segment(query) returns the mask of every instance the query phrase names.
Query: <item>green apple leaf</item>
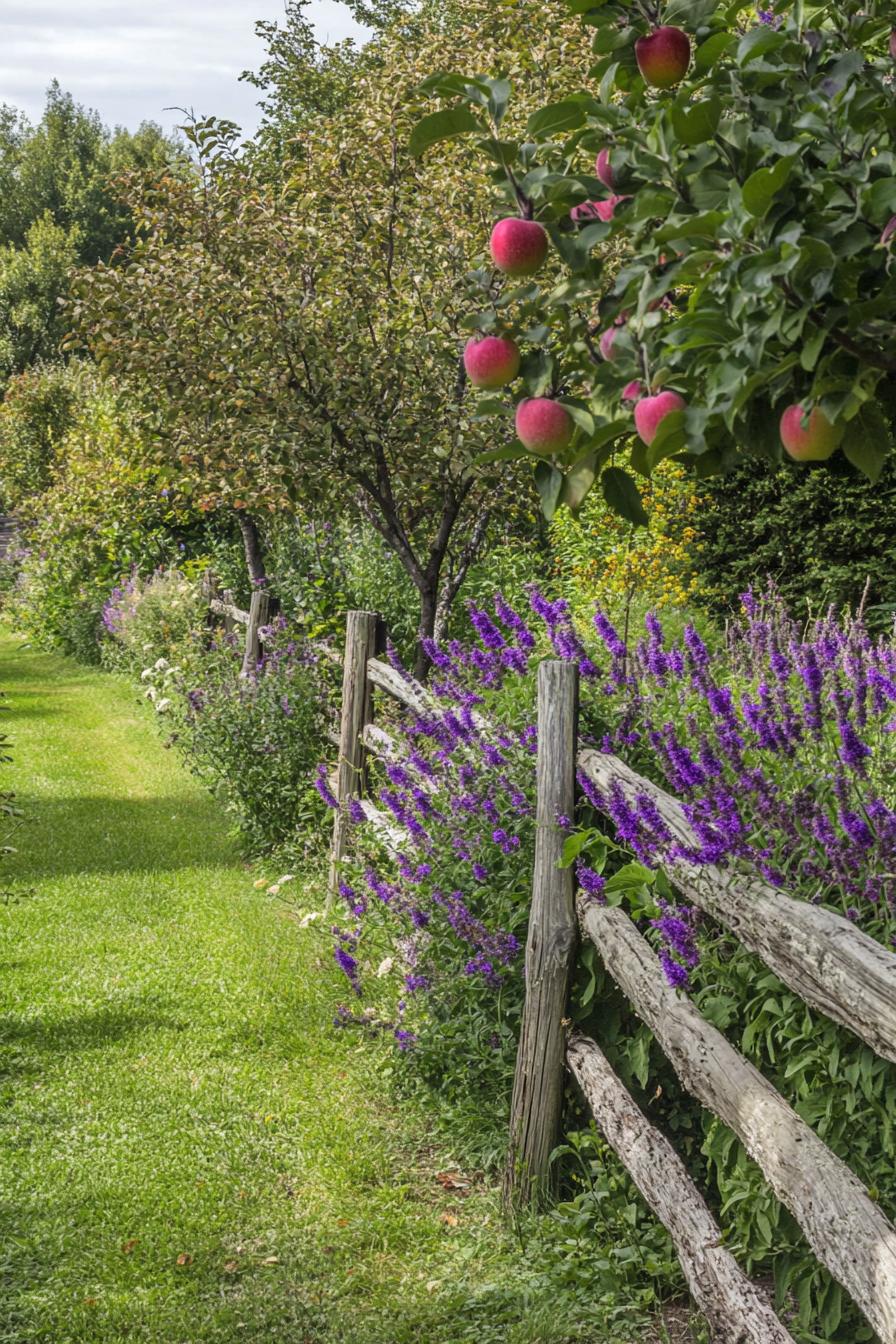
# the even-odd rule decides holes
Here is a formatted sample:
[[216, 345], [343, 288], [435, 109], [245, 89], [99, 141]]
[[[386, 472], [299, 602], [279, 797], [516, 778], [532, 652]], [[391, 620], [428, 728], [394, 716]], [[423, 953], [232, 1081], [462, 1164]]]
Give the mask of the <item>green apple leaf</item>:
[[443, 140], [475, 132], [483, 133], [486, 129], [478, 118], [467, 107], [457, 106], [430, 114], [421, 119], [413, 128], [409, 140], [409, 150], [413, 156], [418, 157], [433, 145]]
[[637, 486], [632, 476], [622, 468], [610, 466], [603, 471], [601, 481], [604, 497], [609, 507], [628, 521], [637, 526], [647, 526], [649, 521]]

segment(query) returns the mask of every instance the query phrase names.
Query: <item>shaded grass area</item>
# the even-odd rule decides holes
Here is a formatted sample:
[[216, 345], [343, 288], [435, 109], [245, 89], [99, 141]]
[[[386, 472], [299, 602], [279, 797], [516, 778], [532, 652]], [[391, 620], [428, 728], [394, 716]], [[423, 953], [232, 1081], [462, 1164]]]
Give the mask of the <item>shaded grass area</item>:
[[[524, 1256], [501, 1222], [495, 1190], [478, 1180], [464, 1199], [437, 1178], [453, 1161], [411, 1113], [391, 1102], [385, 1052], [332, 1027], [333, 1008], [345, 991], [317, 929], [304, 929], [254, 883], [231, 842], [222, 813], [163, 747], [135, 689], [126, 682], [26, 648], [6, 633], [0, 636], [0, 684], [7, 692], [15, 763], [4, 771], [27, 813], [4, 884], [23, 898], [0, 908], [0, 1340], [5, 1344], [132, 1344], [235, 1344], [236, 1340], [310, 1344], [513, 1343], [610, 1339], [588, 1310], [589, 1288], [568, 1294]], [[320, 892], [309, 882], [299, 900], [319, 905]], [[633, 1322], [631, 1341], [648, 1338]]]

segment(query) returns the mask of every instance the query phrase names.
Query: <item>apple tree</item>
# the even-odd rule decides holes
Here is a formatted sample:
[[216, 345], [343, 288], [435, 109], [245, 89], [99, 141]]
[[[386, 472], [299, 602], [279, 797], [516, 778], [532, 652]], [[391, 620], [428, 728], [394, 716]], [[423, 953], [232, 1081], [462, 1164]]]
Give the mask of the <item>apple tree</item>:
[[476, 75], [437, 72], [422, 87], [439, 105], [415, 126], [411, 147], [422, 156], [444, 138], [468, 137], [492, 167], [497, 223], [490, 240], [491, 259], [476, 274], [468, 323], [480, 341], [495, 336], [517, 349], [520, 373], [481, 393], [479, 412], [506, 424], [515, 408], [517, 442], [494, 450], [494, 459], [529, 458], [547, 516], [563, 503], [575, 511], [596, 481], [610, 504], [634, 523], [646, 521], [637, 481], [670, 456], [707, 476], [747, 456], [820, 461], [839, 451], [874, 481], [891, 447], [896, 401], [896, 49], [892, 5], [884, 0], [782, 0], [769, 10], [715, 0], [567, 0], [564, 6], [542, 5], [546, 25], [572, 11], [592, 60], [586, 88], [573, 86], [530, 113], [522, 130], [508, 135], [487, 81]]

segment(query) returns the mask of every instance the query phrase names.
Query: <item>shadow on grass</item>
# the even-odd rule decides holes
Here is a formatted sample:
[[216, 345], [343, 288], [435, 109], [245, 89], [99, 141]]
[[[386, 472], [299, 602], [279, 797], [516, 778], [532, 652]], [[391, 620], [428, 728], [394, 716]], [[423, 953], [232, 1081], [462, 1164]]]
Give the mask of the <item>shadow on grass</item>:
[[0, 1016], [0, 1076], [14, 1072], [19, 1051], [28, 1052], [35, 1058], [43, 1054], [60, 1055], [78, 1053], [92, 1049], [106, 1049], [144, 1031], [183, 1031], [189, 1028], [190, 1020], [175, 1015], [164, 1002], [152, 997], [144, 1001], [100, 1006], [80, 1014], [61, 1018], [7, 1014]]
[[7, 879], [25, 882], [73, 874], [168, 871], [191, 867], [232, 864], [240, 858], [216, 803], [210, 798], [169, 797], [137, 799], [96, 796], [41, 798], [18, 794], [15, 799], [25, 818], [15, 837], [17, 852], [6, 868]]

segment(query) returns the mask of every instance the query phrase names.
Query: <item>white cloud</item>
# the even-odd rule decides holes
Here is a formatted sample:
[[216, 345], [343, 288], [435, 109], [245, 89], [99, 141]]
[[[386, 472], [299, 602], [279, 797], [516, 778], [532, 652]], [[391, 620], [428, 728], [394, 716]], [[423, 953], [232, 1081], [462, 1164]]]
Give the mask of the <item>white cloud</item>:
[[[75, 5], [69, 0], [0, 0], [0, 101], [18, 106], [34, 121], [41, 115], [46, 88], [54, 78], [80, 102], [96, 109], [106, 123], [134, 127], [147, 118], [171, 129], [181, 118], [172, 108], [192, 108], [199, 115], [212, 114], [232, 118], [249, 133], [257, 123], [257, 90], [238, 81], [243, 69], [259, 67], [265, 52], [253, 29], [257, 19], [282, 19], [284, 0], [149, 0], [81, 0]], [[344, 6], [332, 0], [312, 0], [308, 12], [322, 41], [363, 35]]]

